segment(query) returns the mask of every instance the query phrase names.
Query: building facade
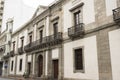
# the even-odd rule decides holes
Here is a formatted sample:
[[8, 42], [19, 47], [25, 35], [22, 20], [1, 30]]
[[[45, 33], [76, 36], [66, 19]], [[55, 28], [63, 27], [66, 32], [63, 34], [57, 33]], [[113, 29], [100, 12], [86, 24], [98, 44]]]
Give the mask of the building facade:
[[8, 20], [7, 25], [9, 27], [8, 29], [6, 41], [5, 54], [3, 57], [3, 71], [7, 73], [7, 76], [18, 77], [22, 78], [25, 73], [30, 77], [34, 79], [51, 80], [120, 80], [120, 65], [119, 61], [120, 53], [119, 55], [120, 49], [120, 13], [120, 1], [118, 0], [100, 0], [102, 1], [96, 0], [58, 0], [53, 4], [47, 7], [43, 6], [40, 6], [36, 11], [33, 17], [26, 24], [16, 31], [12, 33], [12, 28], [13, 20]]
[[1, 32], [2, 19], [4, 18], [2, 18], [3, 16], [4, 4], [4, 0], [0, 0], [0, 34]]

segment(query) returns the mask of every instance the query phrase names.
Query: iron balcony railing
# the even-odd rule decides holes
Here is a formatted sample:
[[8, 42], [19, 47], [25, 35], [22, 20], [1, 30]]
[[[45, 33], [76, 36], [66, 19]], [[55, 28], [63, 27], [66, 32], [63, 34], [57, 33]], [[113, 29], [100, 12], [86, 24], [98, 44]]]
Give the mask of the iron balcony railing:
[[14, 50], [10, 51], [10, 55], [12, 58], [15, 54], [15, 53]]
[[120, 7], [113, 10], [113, 17], [114, 21], [119, 22], [120, 20]]
[[73, 39], [79, 37], [83, 37], [85, 31], [84, 28], [84, 24], [82, 23], [79, 24], [74, 26], [70, 28], [68, 28], [68, 36]]
[[23, 47], [19, 47], [21, 48], [18, 48], [18, 53], [20, 54], [24, 53]]
[[53, 35], [47, 36], [43, 38], [41, 39], [43, 40], [40, 39], [28, 44], [28, 45], [25, 46], [24, 49], [26, 52], [30, 52], [35, 50], [44, 48], [56, 45], [61, 43], [62, 41], [62, 34], [63, 33], [59, 32], [58, 33]]
[[1, 59], [4, 60], [4, 59], [8, 59], [11, 55], [8, 53], [4, 55], [3, 55]]

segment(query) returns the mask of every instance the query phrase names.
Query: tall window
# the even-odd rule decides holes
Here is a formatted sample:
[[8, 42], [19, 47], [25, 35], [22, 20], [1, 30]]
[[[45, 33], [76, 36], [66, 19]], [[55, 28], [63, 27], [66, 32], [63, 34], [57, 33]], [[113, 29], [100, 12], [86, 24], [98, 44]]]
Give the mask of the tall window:
[[42, 42], [43, 34], [43, 30], [40, 30], [40, 42]]
[[11, 64], [11, 71], [13, 71], [13, 67], [14, 61], [12, 61]]
[[19, 71], [22, 71], [22, 59], [20, 59], [19, 67]]
[[74, 18], [75, 24], [76, 26], [80, 24], [80, 11], [79, 11], [75, 13], [74, 14]]
[[24, 43], [24, 38], [22, 38], [21, 41], [21, 46], [23, 49]]
[[54, 29], [54, 33], [55, 35], [58, 31], [58, 23], [54, 23], [53, 25]]
[[32, 35], [29, 36], [29, 42], [31, 46], [32, 40]]
[[58, 28], [58, 23], [54, 23], [53, 25], [54, 29], [54, 38], [57, 38]]
[[13, 43], [13, 50], [15, 53], [15, 40]]
[[75, 70], [83, 70], [83, 59], [82, 48], [78, 49], [76, 49], [74, 50], [75, 54]]

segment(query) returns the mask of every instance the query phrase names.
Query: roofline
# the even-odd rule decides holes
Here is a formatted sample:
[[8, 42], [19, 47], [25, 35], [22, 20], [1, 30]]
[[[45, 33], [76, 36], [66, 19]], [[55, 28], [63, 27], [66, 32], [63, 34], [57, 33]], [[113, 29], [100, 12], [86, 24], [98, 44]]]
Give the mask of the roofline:
[[16, 34], [22, 30], [28, 26], [26, 25], [28, 25], [38, 17], [47, 11], [50, 10], [51, 7], [58, 4], [60, 2], [64, 0], [58, 0], [52, 3], [51, 4], [53, 5], [49, 5], [47, 9], [42, 12], [42, 13], [38, 15], [34, 18], [32, 17], [29, 21], [24, 24], [18, 29], [14, 32], [13, 32], [12, 36]]

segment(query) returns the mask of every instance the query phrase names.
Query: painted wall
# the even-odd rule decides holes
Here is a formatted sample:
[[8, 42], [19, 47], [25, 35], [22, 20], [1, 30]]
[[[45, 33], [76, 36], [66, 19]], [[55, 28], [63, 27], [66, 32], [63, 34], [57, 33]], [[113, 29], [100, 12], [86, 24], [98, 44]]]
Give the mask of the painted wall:
[[116, 29], [118, 30], [110, 31], [109, 34], [109, 42], [110, 46], [111, 60], [112, 70], [113, 76], [113, 80], [120, 80], [120, 76], [119, 78], [120, 72], [120, 61], [119, 63], [120, 57], [120, 34], [119, 36], [120, 32], [120, 29]]
[[[10, 67], [9, 72], [10, 75], [14, 75], [15, 73], [15, 66], [16, 60], [15, 62], [15, 57], [11, 57], [10, 60], [10, 62], [9, 69]], [[12, 60], [13, 62], [13, 71], [11, 71], [11, 70]]]
[[[25, 73], [26, 64], [25, 66], [26, 60], [26, 54], [22, 54], [24, 55], [19, 55], [17, 58], [17, 69], [16, 74], [19, 75], [23, 75], [24, 71]], [[20, 61], [21, 58], [22, 60], [22, 71], [19, 71]]]
[[83, 17], [83, 21], [82, 22], [86, 25], [95, 21], [95, 17], [94, 4], [94, 0], [75, 0], [73, 3], [73, 0], [70, 0], [69, 2], [64, 5], [63, 6], [63, 12], [64, 26], [64, 30], [63, 28], [64, 32], [67, 32], [68, 28], [73, 26], [73, 21], [72, 12], [69, 11], [69, 10], [77, 5], [78, 5], [82, 2], [85, 4], [82, 6], [83, 10], [82, 14], [83, 12], [83, 16], [81, 17]]
[[[91, 36], [93, 37], [90, 37], [79, 40], [74, 41], [67, 43], [64, 44], [64, 77], [67, 78], [82, 79], [98, 80], [99, 79], [98, 74], [98, 66], [97, 51], [96, 36]], [[77, 72], [79, 73], [74, 73], [74, 62], [73, 57], [74, 59], [73, 50], [74, 48], [78, 48], [79, 47], [84, 47], [84, 54], [83, 52], [84, 59], [85, 73], [83, 73]]]
[[28, 59], [27, 62], [31, 62], [32, 60], [32, 55], [28, 55]]
[[52, 52], [52, 59], [59, 59], [59, 49], [57, 48], [58, 49], [53, 49]]
[[117, 0], [105, 0], [106, 6], [106, 12], [107, 16], [109, 16], [113, 14], [112, 11], [113, 9], [117, 8]]

